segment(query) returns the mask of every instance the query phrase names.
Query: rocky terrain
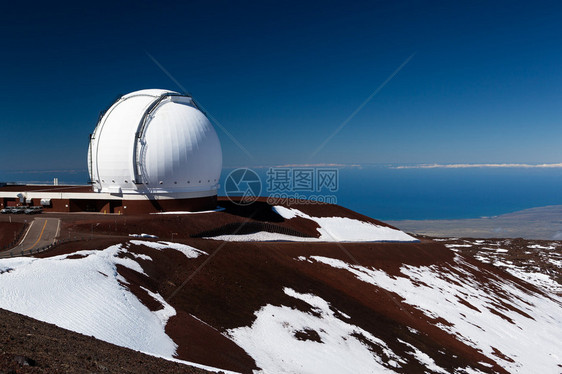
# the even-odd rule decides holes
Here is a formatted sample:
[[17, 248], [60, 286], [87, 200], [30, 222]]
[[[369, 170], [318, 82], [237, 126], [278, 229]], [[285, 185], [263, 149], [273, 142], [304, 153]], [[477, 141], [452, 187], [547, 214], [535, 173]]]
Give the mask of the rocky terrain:
[[25, 227], [25, 222], [0, 222], [0, 250], [11, 246], [18, 237], [21, 237], [22, 232]]
[[208, 373], [208, 371], [148, 355], [101, 341], [93, 337], [80, 334], [15, 313], [0, 309], [0, 373], [139, 373], [143, 372], [158, 373]]
[[562, 241], [544, 240], [527, 240], [519, 238], [513, 239], [484, 239], [462, 238], [434, 238], [433, 240], [442, 242], [445, 246], [458, 253], [475, 258], [483, 263], [490, 264], [505, 271], [510, 274], [527, 281], [549, 292], [562, 296]]
[[[146, 216], [62, 215], [61, 237], [75, 238], [33, 258], [0, 259], [0, 307], [89, 336], [97, 356], [103, 354], [104, 341], [134, 350], [208, 366], [209, 370], [281, 372], [401, 372], [469, 373], [558, 372], [562, 369], [559, 348], [562, 331], [562, 299], [560, 293], [560, 262], [562, 243], [555, 241], [497, 240], [415, 237], [336, 205], [302, 205], [274, 208], [262, 201], [245, 209], [221, 200], [224, 210], [197, 214], [162, 214]], [[3, 358], [19, 371], [17, 355], [55, 366], [44, 358], [54, 347], [31, 342], [4, 325], [1, 337], [12, 336], [22, 348], [18, 351], [6, 349], [15, 345], [2, 340]], [[104, 371], [91, 365], [87, 357], [72, 353], [79, 361], [61, 355], [59, 360], [73, 370]], [[133, 372], [137, 367], [119, 363]]]

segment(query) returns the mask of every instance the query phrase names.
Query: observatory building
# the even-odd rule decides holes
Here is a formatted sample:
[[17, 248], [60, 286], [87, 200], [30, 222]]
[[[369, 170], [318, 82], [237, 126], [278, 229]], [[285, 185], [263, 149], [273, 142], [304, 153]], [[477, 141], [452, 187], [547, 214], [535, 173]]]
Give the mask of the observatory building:
[[215, 209], [220, 175], [222, 167], [222, 152], [218, 137], [211, 123], [190, 96], [167, 90], [151, 89], [133, 92], [118, 98], [100, 118], [90, 138], [87, 157], [91, 186], [52, 186], [10, 185], [0, 186], [0, 204], [2, 208], [22, 204], [43, 206], [45, 210], [60, 211], [93, 211], [111, 213], [134, 214], [164, 211]]
[[222, 155], [220, 143], [214, 128], [207, 118], [197, 107], [191, 97], [164, 90], [142, 90], [125, 95], [116, 101], [101, 117], [91, 138], [88, 153], [89, 174], [95, 192], [122, 196], [123, 203], [136, 210], [147, 210], [196, 209], [203, 207], [215, 206], [219, 179], [222, 167]]

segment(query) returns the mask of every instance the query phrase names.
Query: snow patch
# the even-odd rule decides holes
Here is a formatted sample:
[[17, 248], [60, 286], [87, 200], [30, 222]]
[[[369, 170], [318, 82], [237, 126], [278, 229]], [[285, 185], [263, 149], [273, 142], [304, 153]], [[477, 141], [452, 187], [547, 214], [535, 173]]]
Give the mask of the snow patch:
[[547, 274], [536, 272], [528, 271], [512, 266], [503, 269], [512, 275], [527, 282], [532, 284], [537, 287], [556, 293], [562, 292], [562, 286], [558, 282], [554, 280]]
[[151, 354], [152, 356], [168, 360], [169, 361], [187, 365], [191, 366], [219, 374], [240, 374], [239, 372], [235, 372], [219, 368], [209, 366], [196, 363], [192, 362], [164, 356], [155, 354]]
[[170, 317], [176, 316], [176, 311], [171, 305], [167, 303], [159, 293], [154, 293], [144, 287], [140, 287], [145, 291], [155, 300], [161, 304], [163, 308], [154, 312], [154, 313], [160, 320], [163, 327], [165, 327]]
[[173, 249], [181, 252], [188, 258], [196, 258], [202, 254], [208, 255], [208, 253], [185, 244], [179, 243], [162, 241], [156, 242], [136, 240], [130, 240], [130, 243], [136, 245], [142, 245], [158, 250], [168, 249]]
[[560, 260], [549, 259], [548, 261], [554, 265], [558, 267], [562, 267], [562, 261]]
[[330, 242], [379, 242], [383, 241], [394, 242], [417, 242], [417, 239], [399, 230], [384, 226], [380, 226], [365, 222], [343, 217], [321, 217], [323, 218], [310, 217], [319, 224], [320, 240]]
[[151, 238], [158, 238], [158, 236], [149, 234], [141, 233], [143, 234], [129, 234], [130, 237], [134, 237]]
[[[165, 306], [161, 311], [152, 312], [138, 300], [136, 296], [120, 283], [121, 278], [117, 271], [117, 265], [121, 265], [139, 273], [145, 274], [140, 265], [132, 259], [119, 256], [128, 252], [120, 245], [115, 245], [103, 250], [91, 250], [47, 258], [17, 258], [0, 260], [0, 268], [11, 268], [11, 271], [0, 274], [0, 308], [12, 311], [114, 344], [151, 354], [171, 357], [175, 354], [177, 345], [165, 334], [165, 322], [172, 312], [158, 294], [151, 294]], [[84, 257], [74, 259], [66, 258], [76, 254]]]
[[556, 249], [556, 247], [551, 245], [552, 246], [544, 246], [536, 244], [532, 245], [528, 245], [527, 248], [532, 249], [538, 249], [551, 250]]
[[138, 258], [142, 260], [152, 261], [152, 258], [149, 256], [144, 254], [140, 254], [132, 252], [129, 252], [129, 254], [136, 258]]
[[[284, 292], [289, 296], [305, 302], [313, 308], [315, 315], [285, 306], [267, 305], [255, 312], [256, 318], [251, 326], [232, 329], [227, 332], [230, 337], [256, 360], [256, 364], [266, 373], [358, 373], [393, 372], [392, 368], [399, 368], [403, 360], [387, 347], [385, 342], [362, 329], [339, 319], [336, 315], [341, 312], [333, 310], [325, 300], [315, 295], [299, 293], [292, 289], [285, 287]], [[320, 341], [309, 339], [300, 340], [295, 334], [302, 331], [313, 332]], [[370, 351], [367, 343], [380, 349], [384, 360]]]
[[415, 359], [426, 368], [436, 373], [448, 374], [448, 372], [436, 364], [432, 358], [418, 349], [414, 346], [400, 339], [396, 339], [400, 342], [404, 344], [410, 348], [413, 352], [412, 354]]
[[303, 242], [309, 241], [307, 242], [319, 241], [315, 238], [299, 237], [285, 234], [262, 231], [254, 233], [249, 234], [231, 235], [222, 235], [211, 237], [204, 237], [204, 239], [216, 240], [225, 241], [248, 242], [268, 242], [266, 241], [275, 242], [280, 241]]
[[297, 213], [295, 212], [300, 212], [296, 209], [292, 209], [281, 206], [272, 206], [272, 210], [281, 216], [282, 218], [287, 219], [291, 219], [297, 217]]
[[218, 212], [223, 211], [226, 209], [223, 207], [216, 207], [218, 208], [213, 210], [199, 211], [178, 211], [160, 212], [152, 213], [150, 214], [169, 215], [181, 215], [196, 214], [200, 214]]

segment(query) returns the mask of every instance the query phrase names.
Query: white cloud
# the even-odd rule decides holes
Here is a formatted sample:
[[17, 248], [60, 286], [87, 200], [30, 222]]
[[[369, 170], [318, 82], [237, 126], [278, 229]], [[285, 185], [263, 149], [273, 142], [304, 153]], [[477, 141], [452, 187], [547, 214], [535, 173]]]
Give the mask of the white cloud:
[[509, 163], [492, 163], [488, 164], [425, 164], [411, 165], [393, 166], [389, 168], [396, 169], [431, 169], [442, 168], [447, 169], [470, 168], [562, 168], [562, 163], [540, 164]]

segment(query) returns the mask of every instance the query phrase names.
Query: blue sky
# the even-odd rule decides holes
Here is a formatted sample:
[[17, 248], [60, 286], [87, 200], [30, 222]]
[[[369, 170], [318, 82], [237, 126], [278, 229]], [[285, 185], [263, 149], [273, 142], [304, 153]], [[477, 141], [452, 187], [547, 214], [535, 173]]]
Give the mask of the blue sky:
[[[86, 169], [87, 138], [94, 128], [98, 116], [118, 95], [144, 88], [180, 89], [146, 54], [153, 56], [250, 152], [249, 158], [219, 128], [225, 167], [311, 163], [367, 164], [390, 163], [555, 163], [562, 162], [562, 21], [562, 2], [470, 1], [293, 2], [289, 1], [242, 2], [210, 1], [163, 3], [139, 2], [80, 4], [4, 5], [0, 15], [1, 127], [0, 170]], [[411, 59], [316, 155], [311, 154], [411, 55]]]

